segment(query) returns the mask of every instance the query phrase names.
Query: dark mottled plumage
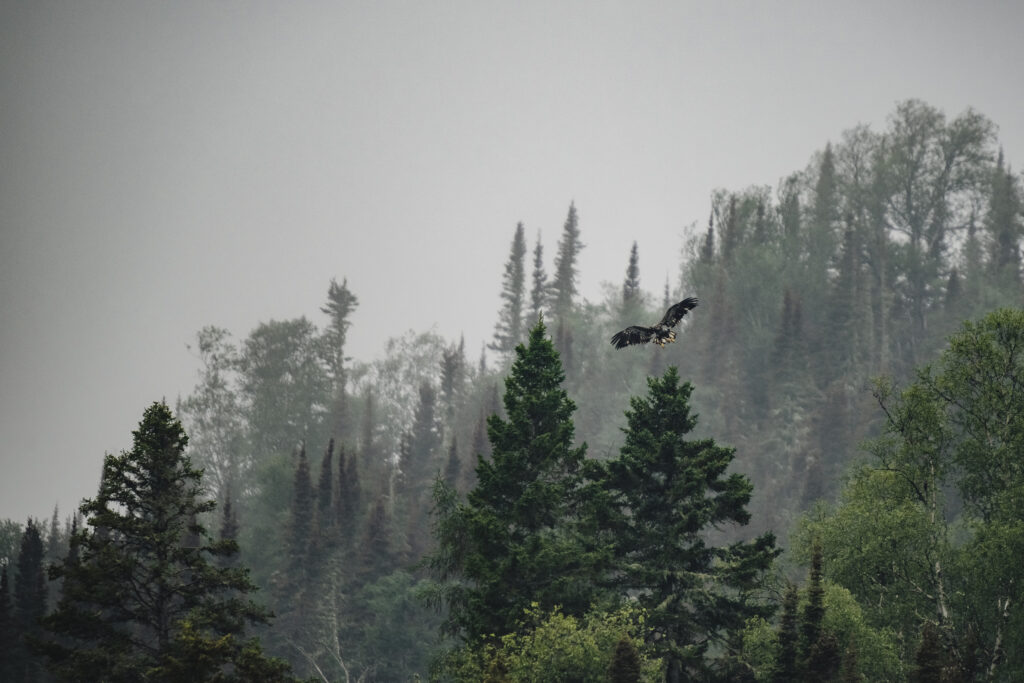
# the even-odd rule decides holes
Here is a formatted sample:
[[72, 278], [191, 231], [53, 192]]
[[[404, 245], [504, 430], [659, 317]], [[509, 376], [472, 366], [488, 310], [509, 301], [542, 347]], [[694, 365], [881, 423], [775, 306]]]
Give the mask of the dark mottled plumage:
[[652, 327], [630, 326], [612, 336], [611, 343], [618, 349], [631, 345], [650, 343], [657, 344], [662, 347], [667, 343], [675, 342], [676, 334], [672, 329], [686, 314], [690, 310], [698, 306], [698, 298], [690, 297], [679, 302], [670, 307], [661, 321]]

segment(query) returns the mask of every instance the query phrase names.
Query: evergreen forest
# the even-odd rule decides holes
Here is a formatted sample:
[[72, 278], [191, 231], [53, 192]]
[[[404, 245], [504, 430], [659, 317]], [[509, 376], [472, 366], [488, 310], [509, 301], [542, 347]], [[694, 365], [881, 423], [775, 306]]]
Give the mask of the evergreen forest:
[[[144, 405], [131, 450], [105, 458], [96, 497], [50, 519], [0, 520], [0, 680], [314, 681], [1024, 681], [1024, 281], [1024, 179], [1002, 155], [995, 124], [973, 109], [953, 116], [919, 100], [898, 102], [883, 129], [851, 127], [774, 185], [716, 190], [680, 250], [677, 275], [657, 284], [643, 276], [642, 251], [676, 246], [634, 244], [596, 302], [579, 294], [579, 256], [588, 239], [585, 208], [569, 203], [556, 242], [543, 244], [535, 226], [511, 225], [493, 336], [482, 350], [432, 332], [396, 331], [381, 358], [368, 362], [348, 356], [347, 339], [360, 298], [345, 279], [329, 281], [318, 319], [267, 320], [241, 338], [214, 324], [195, 333], [201, 367], [193, 390], [174, 404]], [[676, 343], [615, 350], [608, 339], [627, 325], [655, 323], [670, 305], [690, 295], [701, 301], [678, 325]]]

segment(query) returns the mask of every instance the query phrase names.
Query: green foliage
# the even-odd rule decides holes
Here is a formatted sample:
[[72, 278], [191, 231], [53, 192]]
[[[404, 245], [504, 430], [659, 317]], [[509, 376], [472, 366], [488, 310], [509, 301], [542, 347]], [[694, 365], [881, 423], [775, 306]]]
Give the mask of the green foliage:
[[562, 604], [573, 614], [582, 614], [590, 603], [592, 587], [581, 573], [579, 547], [571, 532], [582, 481], [580, 469], [586, 447], [575, 447], [571, 416], [575, 406], [561, 387], [564, 376], [559, 359], [541, 321], [531, 330], [529, 344], [516, 347], [517, 358], [507, 378], [504, 404], [507, 420], [493, 414], [488, 421], [488, 432], [493, 451], [490, 460], [479, 459], [476, 470], [478, 482], [463, 504], [456, 501], [453, 492], [441, 481], [434, 490], [438, 547], [429, 559], [429, 564], [442, 583], [442, 598], [449, 610], [448, 629], [471, 640], [513, 632], [518, 618], [531, 603], [538, 602], [546, 610]]
[[709, 439], [691, 440], [687, 438], [697, 422], [688, 405], [693, 386], [680, 382], [676, 368], [670, 367], [662, 379], [648, 379], [649, 396], [633, 398], [627, 416], [626, 442], [617, 458], [606, 463], [590, 463], [597, 485], [590, 488], [590, 506], [597, 549], [608, 547], [612, 555], [610, 575], [619, 592], [633, 596], [647, 610], [652, 631], [657, 634], [653, 647], [678, 674], [699, 675], [707, 667], [706, 652], [728, 632], [740, 629], [749, 616], [765, 613], [765, 605], [756, 595], [761, 579], [777, 553], [770, 533], [751, 542], [718, 547], [707, 544], [706, 529], [731, 524], [744, 525], [750, 518], [745, 508], [752, 486], [742, 474], [725, 474], [734, 453]]
[[8, 575], [7, 564], [0, 564], [0, 680], [8, 680], [14, 677], [15, 654], [18, 649], [17, 641], [19, 634], [15, 626], [13, 606]]
[[[457, 681], [473, 682], [502, 680], [511, 683], [541, 681], [568, 683], [589, 683], [599, 681], [657, 681], [662, 679], [661, 662], [651, 657], [644, 643], [646, 629], [642, 612], [629, 608], [611, 612], [591, 611], [580, 617], [565, 614], [558, 608], [545, 612], [535, 602], [526, 609], [514, 633], [506, 634], [496, 641], [483, 641], [471, 646], [466, 646], [449, 654], [444, 664], [445, 673]], [[635, 674], [633, 678], [625, 677], [630, 670]]]
[[[1019, 618], [1010, 606], [1012, 587], [1024, 581], [1019, 564], [1009, 559], [1024, 551], [1020, 498], [1024, 482], [1016, 463], [1022, 447], [1020, 422], [1024, 401], [1017, 388], [1024, 373], [1024, 311], [1004, 309], [963, 325], [937, 363], [922, 370], [913, 384], [898, 392], [884, 381], [875, 390], [887, 418], [886, 432], [868, 445], [875, 461], [853, 474], [836, 509], [822, 509], [805, 520], [800, 538], [813, 534], [821, 537], [830, 579], [848, 588], [877, 623], [902, 633], [921, 633], [924, 621], [932, 622], [959, 671], [1016, 677], [1024, 662], [1002, 644], [1018, 630]], [[903, 642], [901, 656], [909, 663], [919, 645], [910, 637]]]
[[13, 628], [9, 645], [12, 651], [8, 654], [14, 680], [37, 681], [41, 673], [41, 663], [32, 657], [27, 647], [28, 643], [40, 636], [40, 619], [44, 617], [47, 606], [47, 589], [44, 565], [44, 546], [39, 528], [34, 520], [29, 519], [23, 531], [16, 567], [13, 595], [13, 610], [10, 614]]
[[641, 671], [642, 663], [639, 651], [636, 644], [626, 636], [621, 636], [616, 646], [612, 659], [608, 669], [608, 675], [609, 683], [639, 683], [641, 679]]
[[407, 681], [417, 674], [425, 680], [430, 667], [430, 656], [442, 647], [443, 643], [440, 633], [441, 616], [423, 602], [421, 595], [427, 585], [425, 580], [416, 578], [406, 571], [398, 570], [382, 575], [359, 588], [352, 597], [348, 613], [359, 617], [342, 624], [343, 641], [352, 645], [344, 650], [348, 660], [347, 665], [351, 673], [362, 672], [368, 680], [385, 681]]
[[504, 355], [511, 355], [516, 347], [522, 340], [524, 331], [525, 296], [525, 257], [527, 249], [523, 224], [519, 222], [516, 228], [509, 258], [506, 264], [503, 277], [501, 297], [503, 302], [494, 334], [494, 339], [487, 347]]
[[[763, 617], [754, 617], [747, 621], [742, 636], [742, 658], [754, 670], [757, 681], [794, 682], [828, 680], [828, 676], [847, 675], [849, 658], [845, 657], [841, 668], [838, 656], [853, 647], [857, 650], [854, 660], [859, 671], [867, 680], [880, 681], [902, 680], [906, 670], [900, 660], [898, 649], [898, 635], [887, 628], [875, 628], [850, 592], [839, 586], [825, 582], [823, 586], [823, 615], [820, 631], [828, 637], [827, 648], [819, 646], [817, 651], [801, 656], [792, 648], [794, 658], [791, 663], [786, 660], [787, 641], [794, 636], [793, 626], [787, 626], [785, 611], [777, 628]], [[824, 676], [812, 666], [813, 654], [819, 658], [818, 668], [827, 667], [832, 673]], [[789, 592], [783, 609], [794, 615], [798, 607], [790, 603]], [[804, 608], [808, 604], [805, 590], [802, 597]]]
[[549, 285], [544, 267], [542, 243], [539, 232], [533, 253], [533, 267], [531, 275], [530, 306], [530, 322], [538, 320], [546, 309], [549, 292]]
[[134, 447], [118, 456], [106, 455], [99, 495], [80, 506], [91, 527], [74, 533], [67, 559], [51, 569], [51, 577], [64, 579], [64, 592], [56, 610], [42, 621], [53, 638], [38, 644], [58, 678], [70, 680], [184, 680], [231, 680], [244, 651], [250, 670], [284, 673], [282, 664], [260, 657], [255, 644], [238, 641], [246, 625], [264, 623], [269, 615], [244, 596], [254, 590], [245, 570], [210, 562], [238, 551], [233, 541], [211, 541], [197, 518], [213, 510], [216, 504], [202, 499], [201, 476], [184, 453], [188, 438], [165, 404], [155, 403], [146, 410], [134, 437]]
[[571, 203], [558, 246], [558, 250], [554, 261], [555, 271], [551, 286], [551, 301], [550, 308], [555, 318], [561, 322], [572, 312], [575, 297], [578, 291], [577, 281], [578, 273], [577, 261], [579, 253], [584, 246], [580, 240], [579, 220], [575, 204]]
[[225, 500], [230, 490], [235, 494], [244, 487], [252, 463], [246, 454], [244, 420], [236, 374], [239, 358], [237, 348], [230, 342], [230, 333], [224, 329], [208, 325], [197, 334], [197, 348], [202, 366], [197, 385], [191, 394], [178, 403], [177, 410], [194, 437], [190, 442], [190, 456], [203, 471], [206, 483], [219, 500]]
[[257, 460], [291, 452], [300, 443], [327, 443], [324, 434], [324, 421], [330, 405], [331, 384], [326, 365], [326, 349], [325, 342], [312, 323], [304, 317], [292, 320], [262, 323], [250, 333], [244, 344], [239, 360], [240, 386], [250, 431], [250, 448]]
[[[1015, 570], [1009, 557], [1020, 554], [1019, 503], [1013, 457], [1020, 429], [1012, 416], [1003, 425], [951, 414], [935, 397], [940, 392], [982, 405], [977, 415], [998, 414], [999, 402], [1014, 403], [1013, 391], [972, 398], [954, 386], [924, 385], [912, 396], [881, 390], [888, 416], [863, 389], [874, 375], [887, 372], [902, 384], [915, 379], [914, 367], [931, 359], [964, 317], [1020, 302], [1020, 178], [996, 155], [991, 123], [973, 111], [949, 117], [922, 102], [908, 101], [878, 130], [861, 125], [844, 133], [777, 184], [713, 191], [708, 229], [693, 230], [678, 273], [666, 281], [664, 299], [694, 294], [704, 302], [680, 327], [680, 344], [617, 354], [606, 342], [611, 329], [659, 317], [650, 293], [641, 290], [634, 254], [624, 282], [611, 272], [603, 301], [579, 300], [579, 225], [574, 204], [568, 212], [549, 283], [539, 233], [534, 246], [529, 301], [523, 284], [521, 307], [532, 325], [543, 311], [550, 318], [576, 434], [586, 438], [591, 456], [613, 460], [625, 441], [623, 405], [672, 364], [695, 383], [689, 401], [702, 416], [692, 435], [736, 446], [728, 470], [756, 484], [743, 507], [750, 521], [706, 533], [707, 545], [720, 547], [773, 529], [784, 536], [800, 513], [820, 499], [839, 501], [816, 509], [797, 530], [795, 554], [807, 563], [814, 534], [824, 543], [824, 580], [848, 587], [871, 624], [904, 635], [896, 641], [904, 666], [914, 657], [922, 618], [933, 619], [965, 667], [981, 676], [997, 656], [996, 675], [1017, 676], [1024, 613], [1003, 587]], [[457, 540], [441, 551], [453, 605], [477, 588], [461, 572], [465, 534], [490, 527], [454, 511], [470, 504], [458, 496], [474, 487], [476, 456], [495, 467], [492, 497], [507, 483], [510, 497], [525, 493], [509, 467], [493, 465], [486, 429], [489, 416], [503, 413], [498, 382], [483, 353], [479, 365], [466, 363], [463, 344], [412, 330], [390, 340], [373, 363], [343, 356], [356, 299], [345, 283], [331, 282], [323, 332], [308, 322], [261, 324], [237, 350], [226, 336], [208, 336], [209, 350], [188, 419], [194, 463], [204, 466], [217, 499], [232, 495], [246, 562], [265, 588], [289, 574], [285, 553], [295, 448], [302, 438], [317, 455], [333, 435], [346, 464], [334, 502], [339, 548], [306, 569], [318, 598], [304, 649], [328, 677], [375, 675], [340, 655], [366, 646], [358, 623], [368, 618], [354, 597], [418, 553], [415, 543], [425, 541], [423, 486], [442, 465], [443, 453], [453, 455], [447, 491], [437, 502], [444, 533]], [[540, 584], [546, 608], [559, 603], [576, 618], [591, 600], [622, 597], [609, 575], [612, 545], [578, 543], [599, 538], [569, 495], [562, 520], [533, 535], [535, 545], [513, 545], [500, 572], [490, 565], [484, 582], [575, 563], [575, 579]], [[432, 458], [411, 480], [394, 456], [413, 453], [412, 433], [424, 384], [436, 389]], [[708, 651], [718, 658], [714, 674], [740, 680], [750, 674], [736, 658], [736, 638], [724, 637]], [[850, 471], [861, 440], [884, 434], [871, 444], [872, 468]], [[1009, 358], [996, 352], [973, 376], [997, 375]], [[533, 597], [528, 584], [511, 582], [517, 605]], [[636, 317], [625, 312], [626, 292], [636, 290]], [[884, 432], [889, 421], [927, 427]], [[388, 538], [384, 545], [352, 543], [370, 537]], [[857, 642], [858, 668], [871, 668]], [[253, 382], [256, 367], [267, 368], [266, 381]], [[8, 557], [16, 557], [20, 528]], [[839, 637], [841, 655], [852, 647]], [[946, 373], [936, 364], [933, 381]]]

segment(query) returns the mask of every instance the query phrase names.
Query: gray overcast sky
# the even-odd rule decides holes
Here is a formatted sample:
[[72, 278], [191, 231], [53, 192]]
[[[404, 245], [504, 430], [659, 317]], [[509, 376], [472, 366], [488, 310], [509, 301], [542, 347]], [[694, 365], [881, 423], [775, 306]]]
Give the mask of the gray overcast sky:
[[858, 122], [881, 128], [896, 102], [916, 96], [954, 116], [970, 105], [997, 122], [1007, 158], [1017, 169], [1024, 161], [1024, 4], [1012, 2], [485, 2], [37, 2], [0, 0], [0, 517], [46, 516], [58, 501], [64, 513], [95, 492], [102, 455], [127, 448], [142, 411], [153, 400], [187, 394], [199, 365], [185, 348], [202, 326], [216, 323], [243, 339], [258, 322], [305, 315], [322, 325], [320, 307], [331, 277], [346, 278], [361, 301], [349, 336], [352, 355], [370, 361], [390, 336], [432, 328], [454, 340], [463, 332], [472, 354], [493, 331], [504, 262], [517, 220], [525, 223], [530, 244], [541, 230], [549, 265], [570, 201], [576, 201], [582, 230], [581, 285], [585, 297], [599, 301], [602, 281], [621, 281], [632, 241], [638, 240], [644, 287], [660, 293], [667, 273], [676, 276], [685, 225], [705, 222], [711, 190], [769, 183], [806, 166], [812, 154]]

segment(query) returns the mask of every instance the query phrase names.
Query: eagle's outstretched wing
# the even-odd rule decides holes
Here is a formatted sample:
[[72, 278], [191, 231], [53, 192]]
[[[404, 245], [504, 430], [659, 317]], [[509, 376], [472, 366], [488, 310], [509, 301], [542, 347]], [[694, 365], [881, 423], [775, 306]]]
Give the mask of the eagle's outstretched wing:
[[639, 326], [630, 326], [612, 336], [611, 342], [617, 350], [630, 345], [649, 343], [654, 336], [655, 332], [652, 328]]
[[685, 316], [688, 311], [694, 309], [698, 304], [698, 299], [695, 297], [689, 297], [671, 306], [667, 311], [665, 315], [659, 324], [663, 325], [669, 328], [673, 327]]

